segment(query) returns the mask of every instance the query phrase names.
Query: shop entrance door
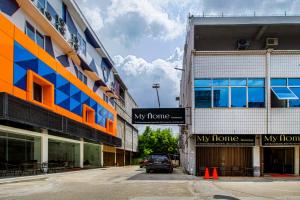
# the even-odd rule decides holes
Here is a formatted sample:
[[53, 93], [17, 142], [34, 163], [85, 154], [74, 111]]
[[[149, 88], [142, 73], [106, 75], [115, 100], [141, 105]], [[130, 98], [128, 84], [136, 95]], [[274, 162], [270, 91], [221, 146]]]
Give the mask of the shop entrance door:
[[294, 172], [294, 148], [283, 148], [271, 147], [267, 147], [269, 148], [264, 148], [264, 173], [270, 173], [289, 174], [293, 174]]

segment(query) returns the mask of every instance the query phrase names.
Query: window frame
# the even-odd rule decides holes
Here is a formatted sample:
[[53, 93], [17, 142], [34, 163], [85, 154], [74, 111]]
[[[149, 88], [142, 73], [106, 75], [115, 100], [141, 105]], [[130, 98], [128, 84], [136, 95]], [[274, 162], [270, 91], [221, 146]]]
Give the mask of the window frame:
[[[27, 36], [32, 40], [41, 48], [45, 50], [45, 35], [42, 34], [39, 30], [26, 20], [25, 22], [25, 26], [24, 30], [26, 31], [24, 31]], [[34, 31], [34, 39], [29, 36], [28, 33], [28, 26], [30, 26]], [[43, 47], [41, 47], [37, 41], [37, 33], [40, 37], [41, 35], [43, 39]]]
[[[261, 109], [266, 108], [266, 78], [264, 77], [252, 77], [248, 78], [238, 77], [225, 78], [221, 78], [217, 77], [219, 78], [195, 78], [193, 87], [194, 91], [194, 107], [197, 108], [211, 108], [226, 109], [231, 108], [235, 109], [246, 108], [256, 108]], [[210, 88], [211, 90], [211, 106], [209, 107], [196, 107], [196, 95], [195, 97], [196, 88]], [[264, 91], [264, 106], [262, 107], [249, 107], [249, 88], [262, 88]], [[214, 88], [228, 88], [228, 98], [227, 102], [228, 106], [226, 107], [215, 107], [214, 104]], [[245, 88], [246, 92], [245, 96], [246, 102], [246, 107], [232, 107], [232, 88]], [[214, 80], [221, 80], [219, 79], [224, 79], [228, 80], [228, 84], [227, 86], [214, 84]], [[246, 80], [245, 84], [231, 84], [231, 80]], [[262, 83], [257, 82], [259, 83], [249, 85], [249, 80], [254, 80], [256, 79]], [[204, 84], [196, 84], [197, 81], [201, 82], [202, 80]]]

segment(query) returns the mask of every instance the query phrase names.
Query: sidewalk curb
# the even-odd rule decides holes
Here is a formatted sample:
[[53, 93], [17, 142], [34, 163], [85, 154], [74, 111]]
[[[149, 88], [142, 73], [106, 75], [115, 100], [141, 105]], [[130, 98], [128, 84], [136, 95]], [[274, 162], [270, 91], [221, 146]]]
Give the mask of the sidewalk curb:
[[48, 176], [50, 175], [46, 174], [44, 175], [29, 176], [23, 177], [14, 177], [10, 178], [0, 179], [0, 185], [14, 183], [27, 182], [40, 180], [44, 180], [50, 177]]

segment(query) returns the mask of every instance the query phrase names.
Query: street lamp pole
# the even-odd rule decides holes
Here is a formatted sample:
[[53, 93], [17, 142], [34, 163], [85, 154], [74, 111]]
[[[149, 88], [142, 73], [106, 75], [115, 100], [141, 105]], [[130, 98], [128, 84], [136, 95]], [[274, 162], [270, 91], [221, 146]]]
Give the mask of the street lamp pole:
[[160, 102], [158, 90], [160, 87], [161, 86], [157, 83], [155, 84], [153, 84], [152, 88], [156, 89], [157, 96], [159, 108], [160, 108]]

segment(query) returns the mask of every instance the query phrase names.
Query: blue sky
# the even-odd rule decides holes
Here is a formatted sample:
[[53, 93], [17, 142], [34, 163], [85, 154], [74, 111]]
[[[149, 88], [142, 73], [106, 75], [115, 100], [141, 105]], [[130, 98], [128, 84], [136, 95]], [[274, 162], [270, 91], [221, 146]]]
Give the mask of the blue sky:
[[255, 12], [256, 15], [282, 15], [286, 12], [289, 15], [300, 15], [300, 0], [76, 0], [107, 50], [115, 62], [115, 66], [127, 85], [130, 92], [140, 107], [156, 107], [157, 103], [155, 91], [151, 87], [153, 83], [161, 83], [160, 94], [162, 107], [174, 107], [178, 105], [174, 98], [179, 94], [180, 71], [173, 70], [175, 66], [181, 68], [182, 50], [184, 45], [186, 29], [186, 21], [189, 13], [196, 15], [203, 15], [203, 13], [208, 16], [217, 15], [251, 15]]

